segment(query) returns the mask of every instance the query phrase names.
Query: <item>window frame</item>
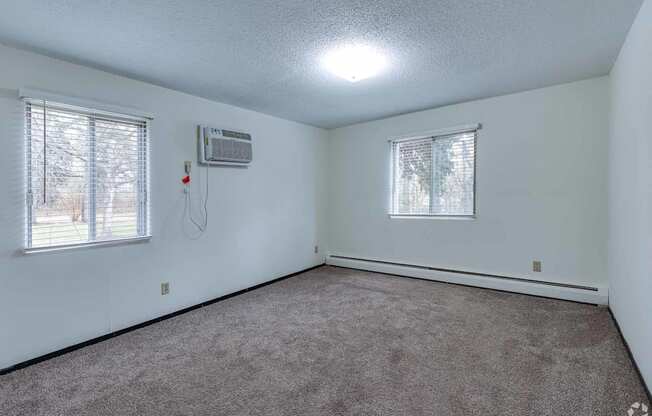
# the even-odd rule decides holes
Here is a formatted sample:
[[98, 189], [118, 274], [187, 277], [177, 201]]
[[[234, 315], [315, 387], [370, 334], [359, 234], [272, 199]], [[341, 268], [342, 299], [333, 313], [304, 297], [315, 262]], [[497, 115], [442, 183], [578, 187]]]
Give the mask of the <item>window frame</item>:
[[[478, 136], [483, 124], [479, 123], [448, 128], [428, 131], [402, 136], [390, 138], [388, 141], [389, 147], [389, 158], [390, 176], [388, 217], [391, 219], [438, 219], [461, 220], [475, 220], [478, 215], [477, 182], [477, 170]], [[396, 171], [394, 152], [394, 145], [397, 143], [422, 140], [431, 138], [434, 141], [438, 138], [464, 133], [474, 133], [473, 182], [473, 210], [472, 214], [435, 214], [429, 213], [425, 214], [403, 214], [394, 212], [394, 207], [396, 188], [396, 183], [395, 179]], [[434, 160], [433, 162], [433, 173], [434, 171]]]
[[[77, 248], [137, 243], [151, 240], [151, 221], [150, 194], [151, 185], [150, 174], [150, 153], [151, 145], [150, 136], [152, 115], [137, 110], [103, 104], [76, 98], [62, 96], [30, 89], [20, 89], [19, 94], [23, 104], [23, 116], [24, 124], [23, 137], [25, 145], [25, 228], [23, 253], [28, 254], [33, 253], [65, 250]], [[93, 197], [95, 193], [95, 187], [90, 188], [88, 198], [89, 216], [94, 219], [89, 223], [88, 241], [77, 243], [61, 244], [33, 247], [32, 236], [33, 223], [32, 156], [32, 131], [31, 126], [32, 116], [31, 109], [33, 105], [72, 112], [89, 117], [89, 125], [93, 126], [99, 120], [123, 122], [138, 125], [138, 157], [137, 190], [137, 214], [136, 235], [131, 237], [119, 237], [106, 240], [94, 240], [94, 230], [96, 226], [95, 214], [97, 207]], [[95, 129], [91, 127], [89, 135], [89, 153], [93, 156], [96, 143]], [[94, 162], [91, 168], [96, 167]]]

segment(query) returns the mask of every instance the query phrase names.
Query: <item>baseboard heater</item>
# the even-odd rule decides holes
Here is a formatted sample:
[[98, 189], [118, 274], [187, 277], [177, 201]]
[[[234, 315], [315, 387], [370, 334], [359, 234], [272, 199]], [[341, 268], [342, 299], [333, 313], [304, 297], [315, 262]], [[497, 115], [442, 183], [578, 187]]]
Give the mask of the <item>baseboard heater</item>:
[[492, 289], [538, 296], [595, 304], [607, 305], [608, 301], [608, 289], [604, 287], [599, 287], [544, 281], [510, 276], [491, 274], [429, 266], [366, 258], [353, 257], [340, 255], [330, 255], [327, 260], [327, 264], [337, 266], [403, 276]]

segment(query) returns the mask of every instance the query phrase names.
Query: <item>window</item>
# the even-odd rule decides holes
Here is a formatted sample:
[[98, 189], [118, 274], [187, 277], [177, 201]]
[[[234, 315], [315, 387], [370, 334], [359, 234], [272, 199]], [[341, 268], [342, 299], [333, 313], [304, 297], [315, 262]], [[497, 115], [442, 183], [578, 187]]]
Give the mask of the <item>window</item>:
[[475, 154], [477, 127], [476, 128], [450, 134], [430, 136], [413, 139], [401, 139], [392, 141], [392, 198], [390, 215], [399, 216], [475, 216]]
[[41, 100], [25, 99], [25, 118], [27, 197], [26, 218], [26, 249], [34, 249], [86, 244], [149, 237], [148, 174], [148, 123], [146, 119], [104, 112]]

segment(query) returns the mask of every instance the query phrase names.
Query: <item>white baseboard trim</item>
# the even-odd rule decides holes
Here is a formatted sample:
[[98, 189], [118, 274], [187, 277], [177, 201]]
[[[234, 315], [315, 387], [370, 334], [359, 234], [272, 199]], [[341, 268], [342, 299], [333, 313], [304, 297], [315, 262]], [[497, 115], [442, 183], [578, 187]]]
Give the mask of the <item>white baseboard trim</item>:
[[335, 255], [329, 255], [326, 260], [326, 264], [336, 266], [430, 280], [498, 290], [517, 293], [601, 305], [608, 305], [608, 288], [603, 286], [587, 287], [583, 286], [530, 280], [526, 279], [502, 276], [485, 275], [460, 271], [449, 271], [427, 266], [396, 263], [372, 259], [366, 259]]

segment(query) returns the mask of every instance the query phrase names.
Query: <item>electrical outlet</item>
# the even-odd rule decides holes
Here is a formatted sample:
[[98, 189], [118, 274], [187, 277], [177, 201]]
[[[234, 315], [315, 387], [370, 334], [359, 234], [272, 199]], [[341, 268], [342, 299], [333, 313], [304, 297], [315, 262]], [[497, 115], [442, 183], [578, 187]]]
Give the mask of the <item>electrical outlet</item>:
[[534, 260], [532, 264], [533, 273], [534, 272], [541, 272], [542, 270], [542, 262], [537, 260]]
[[318, 245], [315, 245], [314, 248], [314, 252], [316, 255], [319, 251], [319, 249]]
[[162, 283], [161, 284], [161, 295], [167, 295], [170, 293], [170, 289], [169, 282], [164, 282]]
[[192, 162], [190, 161], [185, 161], [184, 164], [184, 170], [187, 175], [190, 175], [192, 166]]

